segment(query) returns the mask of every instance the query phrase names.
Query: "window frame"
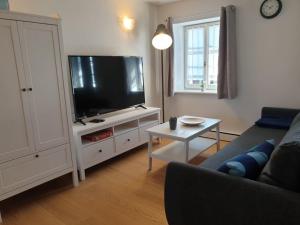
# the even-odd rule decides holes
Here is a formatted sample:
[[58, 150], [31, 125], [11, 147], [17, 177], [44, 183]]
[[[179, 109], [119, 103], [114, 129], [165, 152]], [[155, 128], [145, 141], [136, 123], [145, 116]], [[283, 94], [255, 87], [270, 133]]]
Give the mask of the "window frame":
[[[209, 68], [208, 64], [209, 60], [209, 27], [215, 25], [219, 25], [220, 27], [220, 19], [218, 19], [218, 20], [206, 22], [201, 22], [193, 24], [183, 26], [183, 43], [184, 60], [183, 64], [184, 70], [184, 84], [183, 86], [184, 90], [182, 91], [188, 91], [186, 92], [193, 91], [203, 93], [217, 93], [217, 88], [216, 90], [207, 88], [209, 87], [208, 83], [209, 77]], [[203, 65], [204, 69], [203, 70], [204, 74], [203, 79], [203, 83], [202, 88], [193, 87], [189, 87], [187, 83], [188, 66], [188, 62], [187, 64], [189, 54], [188, 53], [188, 31], [197, 28], [204, 28], [204, 60]]]

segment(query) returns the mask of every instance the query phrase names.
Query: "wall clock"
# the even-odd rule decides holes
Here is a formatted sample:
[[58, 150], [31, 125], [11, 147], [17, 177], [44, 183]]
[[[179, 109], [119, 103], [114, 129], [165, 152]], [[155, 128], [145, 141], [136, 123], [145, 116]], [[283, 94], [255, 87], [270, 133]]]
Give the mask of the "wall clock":
[[281, 0], [266, 0], [261, 4], [260, 11], [260, 12], [263, 17], [267, 19], [271, 19], [275, 17], [280, 14], [280, 13], [282, 9], [282, 4]]

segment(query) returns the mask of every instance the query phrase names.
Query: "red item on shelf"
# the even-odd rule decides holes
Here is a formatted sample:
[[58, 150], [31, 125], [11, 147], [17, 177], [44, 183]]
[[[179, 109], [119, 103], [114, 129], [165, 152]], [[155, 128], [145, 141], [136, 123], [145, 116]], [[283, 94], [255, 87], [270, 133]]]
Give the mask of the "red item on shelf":
[[107, 131], [102, 131], [98, 133], [91, 134], [83, 136], [82, 138], [89, 141], [94, 142], [100, 141], [105, 139], [111, 137], [113, 134], [112, 130], [105, 130]]

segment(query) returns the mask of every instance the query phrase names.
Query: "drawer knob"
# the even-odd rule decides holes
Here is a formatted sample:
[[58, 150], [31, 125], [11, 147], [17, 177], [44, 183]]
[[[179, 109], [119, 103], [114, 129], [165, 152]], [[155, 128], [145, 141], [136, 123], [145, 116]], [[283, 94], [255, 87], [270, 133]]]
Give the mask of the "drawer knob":
[[35, 154], [35, 158], [38, 158], [39, 157], [38, 153], [36, 156]]
[[102, 153], [102, 150], [100, 148], [99, 153]]
[[128, 142], [132, 140], [131, 139], [127, 139]]

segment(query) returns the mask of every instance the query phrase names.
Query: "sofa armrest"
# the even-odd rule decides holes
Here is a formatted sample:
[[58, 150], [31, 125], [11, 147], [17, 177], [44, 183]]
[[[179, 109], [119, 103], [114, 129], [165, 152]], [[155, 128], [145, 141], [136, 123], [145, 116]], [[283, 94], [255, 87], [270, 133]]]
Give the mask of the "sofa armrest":
[[263, 107], [262, 110], [261, 114], [261, 118], [267, 117], [271, 118], [273, 117], [278, 118], [286, 118], [293, 119], [299, 112], [300, 114], [300, 109], [297, 109], [281, 108], [267, 107]]
[[170, 163], [167, 168], [165, 191], [165, 209], [169, 225], [222, 225], [226, 224], [235, 225], [265, 225], [269, 224], [276, 225], [300, 225], [300, 194], [291, 192], [272, 186], [247, 179], [230, 176], [219, 172], [198, 167], [177, 163]]

